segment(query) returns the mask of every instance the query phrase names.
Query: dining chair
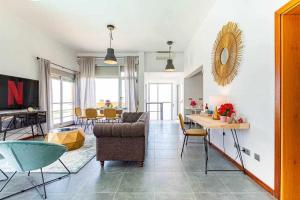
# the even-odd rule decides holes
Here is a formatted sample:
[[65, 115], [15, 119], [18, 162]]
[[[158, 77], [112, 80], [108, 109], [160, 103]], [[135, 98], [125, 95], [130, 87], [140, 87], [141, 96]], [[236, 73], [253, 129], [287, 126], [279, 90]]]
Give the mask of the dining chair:
[[117, 118], [120, 119], [123, 112], [123, 110], [121, 109], [117, 109], [116, 112]]
[[98, 116], [98, 114], [97, 109], [93, 108], [88, 108], [85, 110], [85, 114], [86, 120], [85, 128], [84, 130], [90, 126], [94, 126], [96, 121], [100, 119]]
[[105, 118], [104, 114], [104, 110], [102, 109], [100, 109], [97, 116], [99, 120], [104, 119]]
[[75, 109], [76, 123], [74, 124], [79, 124], [81, 127], [83, 123], [86, 118], [82, 113], [82, 111], [80, 107], [75, 107]]
[[178, 116], [180, 124], [184, 137], [184, 139], [181, 152], [181, 159], [183, 154], [184, 148], [186, 146], [187, 146], [188, 137], [190, 136], [197, 137], [203, 137], [205, 152], [205, 174], [207, 174], [207, 170], [208, 156], [208, 147], [207, 136], [208, 134], [206, 130], [201, 128], [202, 129], [185, 129], [185, 126], [182, 114], [180, 113], [179, 112]]
[[[33, 186], [27, 188], [15, 193], [7, 193], [9, 194], [1, 199], [3, 199], [11, 197], [24, 192], [28, 191], [32, 189], [38, 189], [39, 187], [43, 187], [43, 193], [42, 197], [46, 199], [47, 197], [46, 189], [46, 185], [59, 180], [66, 177], [70, 175], [70, 171], [65, 165], [59, 158], [66, 152], [65, 146], [57, 144], [51, 143], [46, 143], [42, 141], [4, 141], [0, 143], [0, 151], [5, 160], [9, 163], [12, 168], [13, 168], [14, 172], [7, 180], [0, 190], [1, 193], [4, 189], [16, 174], [18, 172], [28, 172], [28, 176], [30, 176], [30, 171], [35, 170], [40, 170], [41, 175], [42, 183], [38, 184], [31, 183]], [[55, 162], [55, 161], [59, 161], [63, 166], [67, 172], [66, 174], [54, 179], [45, 182], [43, 168]]]
[[109, 121], [113, 121], [117, 119], [118, 119], [116, 109], [111, 108], [107, 108], [105, 109], [104, 110], [104, 116], [106, 121], [111, 122]]

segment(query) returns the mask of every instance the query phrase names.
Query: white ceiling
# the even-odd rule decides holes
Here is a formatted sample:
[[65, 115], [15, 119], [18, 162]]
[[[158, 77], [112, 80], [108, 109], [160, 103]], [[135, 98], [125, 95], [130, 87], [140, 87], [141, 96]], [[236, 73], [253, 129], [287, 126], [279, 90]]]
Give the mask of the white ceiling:
[[79, 52], [101, 52], [105, 51], [109, 44], [109, 37], [106, 25], [111, 23], [117, 27], [113, 34], [114, 38], [113, 43], [113, 48], [117, 51], [121, 52], [140, 51], [148, 51], [167, 50], [166, 40], [175, 40], [174, 51], [184, 51], [197, 28], [206, 15], [215, 0], [37, 0], [1, 0], [1, 6], [5, 6], [8, 10], [47, 33], [50, 37], [54, 38], [60, 42], [73, 48]]

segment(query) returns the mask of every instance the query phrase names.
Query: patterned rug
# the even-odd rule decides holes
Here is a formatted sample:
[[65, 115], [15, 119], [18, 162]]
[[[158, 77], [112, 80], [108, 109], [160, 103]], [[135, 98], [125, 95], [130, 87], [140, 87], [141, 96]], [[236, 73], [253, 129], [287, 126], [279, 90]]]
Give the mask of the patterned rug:
[[[96, 138], [92, 135], [86, 135], [85, 141], [84, 145], [80, 148], [79, 149], [67, 152], [63, 155], [62, 155], [61, 159], [70, 171], [72, 173], [76, 173], [80, 171], [87, 163], [95, 157], [96, 153]], [[44, 172], [49, 173], [66, 173], [65, 169], [59, 161], [57, 161], [48, 166], [44, 168], [43, 169]], [[4, 160], [0, 160], [0, 164], [1, 168], [4, 172], [12, 172], [14, 171], [12, 167], [3, 159]], [[39, 170], [36, 171], [39, 172]]]

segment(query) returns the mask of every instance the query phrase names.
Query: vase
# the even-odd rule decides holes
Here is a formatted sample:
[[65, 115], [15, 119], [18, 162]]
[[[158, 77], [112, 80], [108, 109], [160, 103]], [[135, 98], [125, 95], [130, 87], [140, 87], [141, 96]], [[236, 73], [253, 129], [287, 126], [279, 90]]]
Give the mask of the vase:
[[231, 117], [227, 116], [226, 122], [230, 122], [231, 121]]
[[226, 122], [227, 120], [227, 116], [220, 116], [220, 121], [222, 122]]

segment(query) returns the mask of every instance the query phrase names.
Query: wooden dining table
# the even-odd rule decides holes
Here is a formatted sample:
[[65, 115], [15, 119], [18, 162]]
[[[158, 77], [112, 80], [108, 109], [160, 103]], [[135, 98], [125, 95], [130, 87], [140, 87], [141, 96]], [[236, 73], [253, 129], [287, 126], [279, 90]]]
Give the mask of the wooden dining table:
[[242, 153], [241, 147], [239, 143], [239, 139], [238, 137], [237, 130], [245, 130], [250, 129], [250, 124], [248, 123], [231, 123], [223, 122], [219, 120], [213, 120], [211, 116], [200, 114], [195, 114], [193, 115], [186, 115], [186, 117], [189, 121], [197, 124], [203, 127], [208, 131], [209, 142], [211, 145], [210, 141], [210, 137], [211, 129], [220, 129], [225, 131], [226, 130], [230, 130], [237, 152], [242, 168], [242, 170], [236, 169], [238, 170], [232, 169], [234, 170], [226, 169], [208, 169], [208, 171], [243, 171], [245, 174], [245, 168]]

